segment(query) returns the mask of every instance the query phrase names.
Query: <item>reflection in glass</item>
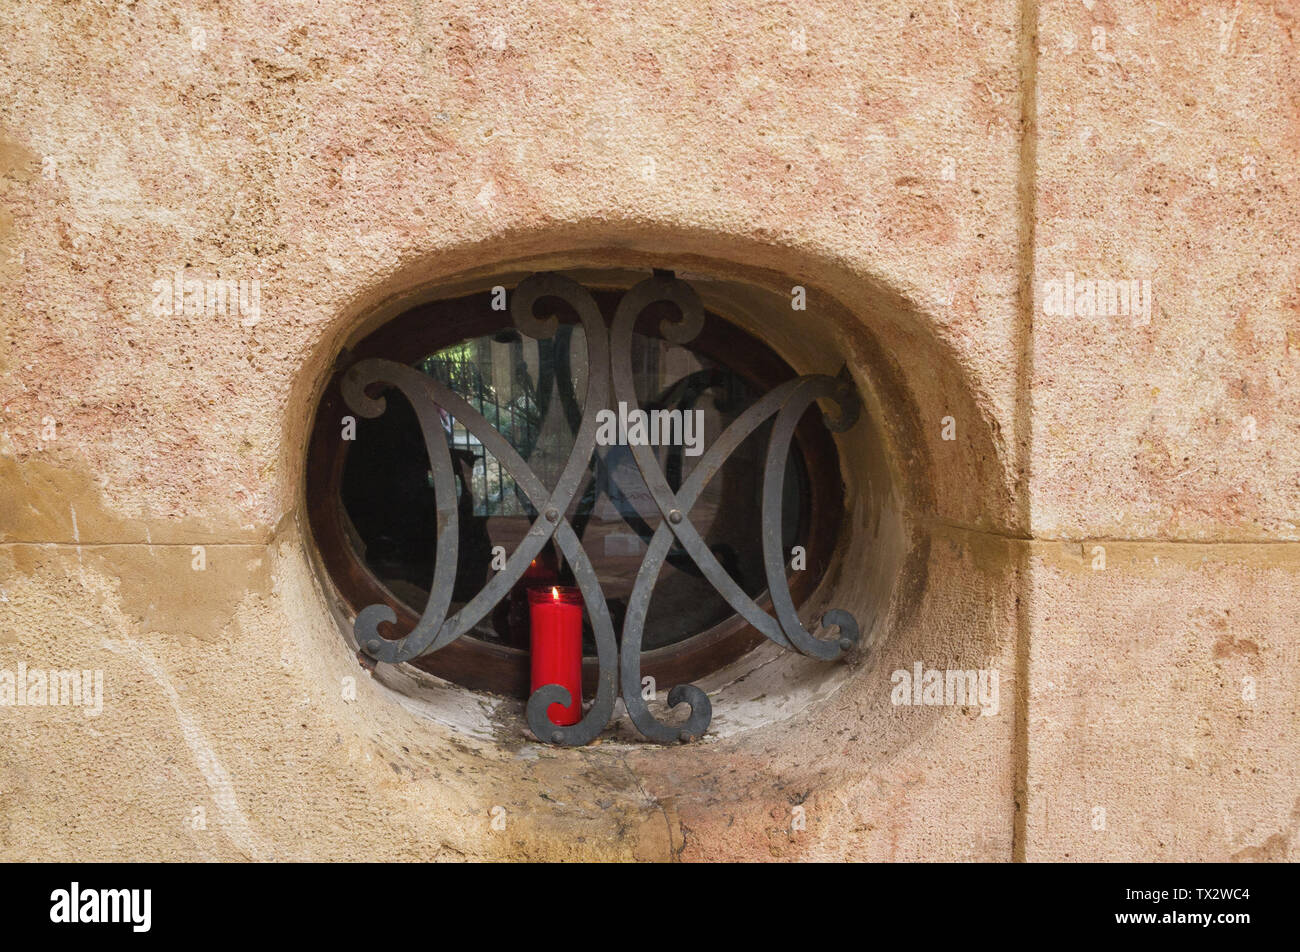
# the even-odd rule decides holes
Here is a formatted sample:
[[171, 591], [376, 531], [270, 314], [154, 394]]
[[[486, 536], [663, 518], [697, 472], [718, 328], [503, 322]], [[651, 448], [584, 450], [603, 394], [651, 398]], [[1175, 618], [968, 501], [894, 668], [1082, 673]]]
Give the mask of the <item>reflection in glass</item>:
[[[424, 357], [413, 365], [452, 388], [501, 432], [547, 487], [556, 483], [575, 443], [586, 385], [585, 341], [581, 326], [562, 324], [551, 339], [535, 341], [510, 330], [465, 341]], [[433, 572], [435, 509], [427, 456], [415, 413], [395, 389], [385, 415], [358, 421], [357, 438], [348, 452], [343, 479], [343, 501], [354, 530], [352, 541], [371, 572], [417, 613], [423, 610]], [[661, 518], [627, 446], [598, 446], [582, 485], [567, 515], [597, 570], [617, 631], [644, 551]], [[441, 416], [456, 473], [460, 550], [453, 602], [456, 607], [472, 598], [491, 576], [494, 546], [513, 552], [538, 514], [507, 471], [460, 422], [443, 410]], [[688, 348], [638, 334], [632, 339], [635, 388], [642, 410], [703, 410], [705, 452], [730, 422], [761, 395], [740, 375]], [[751, 435], [714, 476], [688, 516], [720, 562], [749, 596], [765, 591], [760, 538], [761, 470], [770, 422]], [[674, 546], [661, 572], [647, 620], [643, 646], [648, 650], [687, 639], [732, 616], [732, 610], [680, 548]], [[572, 574], [548, 545], [517, 588], [470, 636], [526, 649], [528, 642], [526, 586], [536, 584], [573, 585]], [[804, 469], [796, 451], [788, 463], [783, 504], [783, 543], [786, 551], [802, 538], [800, 498], [805, 491]], [[653, 447], [671, 487], [677, 490], [701, 459], [676, 446]], [[595, 653], [589, 631], [585, 649]]]

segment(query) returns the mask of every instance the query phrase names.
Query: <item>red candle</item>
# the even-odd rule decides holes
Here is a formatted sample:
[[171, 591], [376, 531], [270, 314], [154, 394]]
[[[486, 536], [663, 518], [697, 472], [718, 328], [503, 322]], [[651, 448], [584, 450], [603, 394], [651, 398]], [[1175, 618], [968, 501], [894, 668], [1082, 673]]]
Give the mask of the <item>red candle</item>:
[[531, 688], [533, 692], [545, 684], [559, 684], [570, 692], [572, 703], [567, 707], [557, 703], [550, 704], [547, 717], [556, 725], [570, 725], [580, 722], [582, 714], [582, 624], [583, 604], [580, 592], [575, 588], [553, 586], [529, 589], [531, 625]]
[[493, 625], [499, 637], [510, 646], [527, 650], [530, 645], [530, 614], [528, 592], [532, 587], [546, 586], [547, 590], [558, 583], [558, 571], [555, 558], [549, 549], [544, 549], [530, 564], [519, 581], [512, 588], [508, 596], [497, 605], [493, 614]]

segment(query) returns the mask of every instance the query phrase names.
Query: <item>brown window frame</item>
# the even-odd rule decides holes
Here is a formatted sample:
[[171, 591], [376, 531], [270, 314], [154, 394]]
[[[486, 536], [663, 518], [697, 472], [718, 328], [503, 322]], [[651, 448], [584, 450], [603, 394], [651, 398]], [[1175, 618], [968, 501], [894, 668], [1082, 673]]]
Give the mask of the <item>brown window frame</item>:
[[[478, 293], [428, 302], [408, 309], [363, 338], [337, 362], [319, 402], [309, 441], [306, 480], [307, 517], [323, 565], [342, 601], [339, 607], [351, 620], [363, 607], [380, 602], [391, 605], [397, 617], [395, 629], [403, 635], [416, 625], [420, 615], [388, 589], [368, 568], [352, 546], [340, 490], [349, 442], [340, 439], [340, 419], [348, 414], [338, 385], [345, 370], [356, 361], [376, 356], [408, 364], [465, 340], [491, 335], [511, 326], [508, 314], [490, 310], [488, 293]], [[807, 568], [794, 574], [789, 589], [797, 606], [813, 592], [828, 568], [842, 526], [844, 493], [835, 441], [814, 405], [799, 422], [794, 438], [809, 492], [801, 501], [800, 523], [807, 534], [796, 543], [806, 548]], [[408, 662], [424, 672], [471, 689], [526, 699], [530, 691], [529, 656], [525, 650], [464, 636], [435, 652]], [[642, 654], [642, 672], [663, 689], [702, 678], [747, 654], [766, 639], [739, 615], [734, 614], [700, 633]], [[704, 328], [688, 347], [728, 368], [764, 393], [798, 374], [768, 346], [720, 314], [707, 310]], [[608, 324], [624, 289], [592, 291]], [[584, 658], [584, 691], [594, 691], [599, 668], [595, 657]], [[769, 611], [770, 597], [765, 593], [755, 601]], [[358, 657], [368, 666], [374, 663], [359, 653]]]

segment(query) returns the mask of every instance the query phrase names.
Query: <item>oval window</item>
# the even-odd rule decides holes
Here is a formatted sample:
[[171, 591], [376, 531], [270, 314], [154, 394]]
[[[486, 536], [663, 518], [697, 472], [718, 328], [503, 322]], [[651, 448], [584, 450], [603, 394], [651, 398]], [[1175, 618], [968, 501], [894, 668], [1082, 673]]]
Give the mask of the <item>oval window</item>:
[[[588, 371], [582, 326], [561, 312], [557, 334], [541, 341], [521, 336], [487, 291], [416, 306], [357, 343], [336, 368], [317, 411], [307, 472], [309, 517], [323, 560], [350, 616], [377, 601], [392, 606], [397, 616], [394, 638], [413, 628], [427, 601], [434, 568], [435, 500], [427, 453], [415, 412], [398, 390], [389, 391], [387, 411], [374, 419], [351, 418], [339, 391], [339, 377], [354, 360], [382, 356], [411, 366], [450, 387], [493, 425], [548, 487], [554, 484], [570, 455], [581, 418]], [[769, 347], [710, 311], [702, 332], [685, 347], [639, 333], [632, 336], [634, 386], [641, 408], [682, 411], [681, 439], [654, 450], [674, 492], [690, 474], [704, 446], [765, 392], [796, 375]], [[643, 634], [643, 672], [664, 687], [696, 679], [742, 655], [762, 640], [709, 584], [685, 552], [673, 546], [658, 577]], [[596, 571], [617, 633], [635, 577], [660, 516], [627, 446], [598, 445], [567, 515]], [[443, 409], [439, 415], [454, 467], [459, 540], [452, 609], [472, 599], [523, 537], [538, 514], [506, 470], [466, 427]], [[464, 637], [411, 663], [429, 673], [474, 688], [526, 698], [529, 689], [527, 584], [574, 584], [553, 543], [544, 548], [521, 583]], [[785, 552], [801, 545], [807, 564], [789, 578], [796, 603], [807, 595], [827, 565], [841, 513], [842, 489], [833, 442], [814, 406], [800, 422], [784, 483], [781, 528]], [[770, 420], [729, 456], [692, 509], [691, 520], [722, 566], [746, 593], [766, 605], [760, 537], [761, 474]], [[621, 289], [592, 292], [608, 326]], [[595, 645], [589, 630], [584, 635], [584, 678], [595, 679]]]

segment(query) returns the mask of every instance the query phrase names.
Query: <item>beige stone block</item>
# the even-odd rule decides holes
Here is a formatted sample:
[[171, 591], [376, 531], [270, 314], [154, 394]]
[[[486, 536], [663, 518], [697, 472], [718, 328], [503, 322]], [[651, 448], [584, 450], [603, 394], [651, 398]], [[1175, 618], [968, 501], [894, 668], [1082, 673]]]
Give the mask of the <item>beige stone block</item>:
[[[1032, 522], [1034, 535], [1083, 539], [1094, 537], [1217, 540], [1300, 539], [1300, 243], [1296, 240], [1300, 190], [1300, 70], [1296, 53], [1297, 11], [1289, 4], [1249, 4], [1211, 8], [1192, 4], [1104, 2], [1039, 5], [1035, 166]], [[1083, 284], [1101, 279], [1150, 282], [1151, 311], [1112, 315], [1046, 314], [1047, 297], [1073, 275], [1078, 303], [1087, 305]]]
[[[1004, 1], [940, 16], [901, 4], [824, 3], [796, 9], [754, 3], [695, 8], [657, 1], [628, 10], [546, 7], [505, 11], [491, 4], [422, 2], [398, 8], [325, 4], [306, 19], [297, 5], [234, 4], [217, 12], [79, 11], [35, 3], [0, 13], [7, 34], [32, 38], [0, 50], [0, 72], [13, 90], [0, 134], [5, 163], [2, 203], [13, 222], [0, 235], [7, 284], [0, 372], [6, 458], [44, 461], [105, 497], [98, 505], [125, 521], [187, 525], [169, 539], [261, 542], [298, 503], [303, 434], [323, 374], [364, 315], [387, 299], [466, 273], [559, 254], [597, 264], [637, 251], [637, 267], [704, 264], [703, 271], [762, 270], [785, 295], [796, 281], [811, 288], [809, 319], [831, 328], [828, 363], [877, 361], [897, 377], [874, 382], [905, 402], [911, 421], [900, 455], [945, 458], [927, 505], [951, 521], [1007, 527], [1016, 521], [1003, 439], [1012, 432], [1017, 344], [1018, 6]], [[190, 281], [258, 281], [256, 313], [195, 314], [166, 308], [178, 268]], [[40, 532], [68, 515], [43, 511], [2, 531], [22, 541], [76, 541]], [[960, 421], [963, 459], [937, 439], [945, 415]], [[49, 55], [50, 36], [77, 36], [77, 57]], [[19, 471], [0, 482], [20, 493], [45, 479]], [[58, 443], [41, 439], [44, 418], [58, 421]]]
[[[7, 859], [340, 859], [583, 858], [591, 859], [1010, 858], [1012, 833], [1014, 548], [981, 533], [948, 533], [917, 549], [888, 625], [899, 634], [844, 666], [771, 664], [711, 686], [717, 724], [704, 743], [677, 748], [646, 747], [620, 728], [588, 748], [563, 750], [532, 742], [518, 703], [447, 687], [415, 697], [370, 678], [348, 649], [300, 542], [292, 531], [270, 546], [211, 546], [204, 570], [178, 559], [173, 547], [10, 545], [0, 547], [0, 669], [102, 671], [102, 710], [96, 717], [71, 704], [0, 707], [0, 855]], [[996, 706], [895, 706], [891, 673], [925, 667], [1000, 670]], [[188, 616], [173, 609], [187, 597], [204, 607]], [[795, 806], [804, 809], [803, 828], [793, 828]]]
[[1243, 861], [1296, 859], [1300, 852], [1300, 695], [1300, 642], [1294, 608], [1300, 595], [1300, 561], [1292, 545], [1106, 544], [1104, 570], [1095, 570], [1091, 545], [1036, 544], [1029, 591], [1028, 798], [1024, 853], [1029, 860]]

